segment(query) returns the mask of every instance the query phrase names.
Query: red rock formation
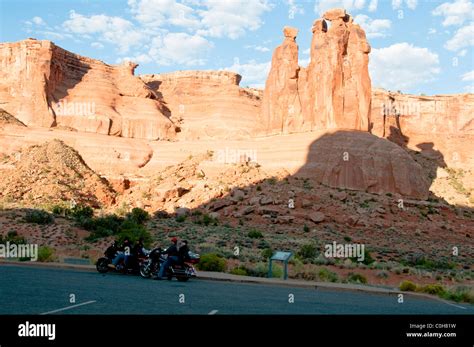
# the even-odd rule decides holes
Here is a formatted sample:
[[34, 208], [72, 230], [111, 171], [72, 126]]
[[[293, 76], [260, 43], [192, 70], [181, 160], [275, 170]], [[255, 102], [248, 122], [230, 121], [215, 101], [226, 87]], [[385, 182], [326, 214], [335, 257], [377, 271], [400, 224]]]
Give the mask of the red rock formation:
[[425, 178], [420, 165], [413, 160], [409, 154], [400, 147], [386, 139], [382, 139], [367, 132], [357, 131], [339, 131], [326, 134], [319, 138], [311, 144], [305, 166], [302, 167], [296, 175], [310, 177], [321, 183], [331, 187], [365, 191], [379, 194], [389, 192], [420, 199], [427, 199], [429, 191], [430, 182]]
[[474, 168], [474, 154], [468, 144], [474, 143], [474, 94], [423, 96], [393, 93], [380, 89], [375, 89], [372, 95], [372, 108], [371, 133], [381, 137], [385, 137], [402, 146], [406, 146], [414, 150], [425, 152], [429, 155], [437, 152], [443, 162], [448, 166], [469, 169]]
[[31, 39], [13, 43], [0, 43], [0, 98], [3, 108], [28, 126], [39, 126], [43, 127], [62, 126], [82, 131], [136, 138], [155, 139], [169, 139], [175, 136], [175, 126], [163, 113], [163, 109], [155, 94], [138, 78], [132, 74], [136, 65], [128, 63], [118, 66], [111, 66], [99, 61], [74, 54], [56, 46], [52, 42]]
[[261, 97], [259, 91], [239, 87], [241, 76], [233, 72], [221, 71], [180, 71], [172, 73], [149, 75], [143, 75], [139, 77], [157, 94], [159, 99], [166, 107], [165, 113], [176, 123], [180, 125], [179, 138], [186, 139], [235, 138], [248, 137], [255, 134], [257, 114], [261, 111]]
[[[285, 41], [275, 50], [272, 60], [272, 67], [265, 88], [261, 121], [264, 125], [267, 133], [287, 133], [312, 130], [329, 129], [342, 129], [369, 130], [371, 84], [368, 72], [368, 55], [370, 48], [363, 31], [343, 9], [333, 9], [324, 14], [324, 19], [315, 20], [312, 30], [313, 36], [310, 50], [311, 62], [306, 69], [298, 68], [298, 48], [295, 42], [296, 30], [285, 28]], [[328, 30], [326, 20], [333, 23]]]

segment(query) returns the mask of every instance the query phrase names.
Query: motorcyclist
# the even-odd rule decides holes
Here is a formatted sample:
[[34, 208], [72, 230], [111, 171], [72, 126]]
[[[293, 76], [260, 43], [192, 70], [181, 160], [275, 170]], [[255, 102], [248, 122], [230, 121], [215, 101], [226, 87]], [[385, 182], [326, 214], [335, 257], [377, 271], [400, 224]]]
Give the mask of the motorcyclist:
[[112, 245], [108, 247], [104, 253], [105, 256], [110, 259], [115, 258], [116, 255], [119, 250], [119, 245], [117, 241], [114, 241]]
[[177, 244], [179, 261], [181, 263], [185, 262], [190, 260], [188, 243], [187, 240], [183, 240]]
[[117, 265], [122, 261], [123, 261], [125, 266], [127, 266], [128, 258], [130, 257], [131, 249], [131, 244], [129, 239], [128, 237], [124, 239], [122, 246], [118, 248], [117, 254], [113, 260], [111, 266], [111, 267], [116, 268]]
[[168, 268], [172, 265], [179, 262], [180, 258], [179, 259], [179, 254], [177, 246], [178, 239], [174, 236], [171, 240], [172, 244], [161, 254], [167, 254], [168, 256], [164, 263], [161, 265], [159, 273], [157, 277], [155, 278], [158, 280], [162, 280], [167, 278], [164, 276]]

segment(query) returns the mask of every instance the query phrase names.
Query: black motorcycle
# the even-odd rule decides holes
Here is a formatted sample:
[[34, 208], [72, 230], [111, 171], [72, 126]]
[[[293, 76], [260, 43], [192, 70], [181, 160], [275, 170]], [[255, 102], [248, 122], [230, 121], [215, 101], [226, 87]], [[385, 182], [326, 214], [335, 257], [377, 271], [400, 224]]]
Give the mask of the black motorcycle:
[[[194, 265], [198, 263], [200, 259], [199, 254], [188, 251], [189, 259], [183, 262], [172, 264], [167, 270], [165, 275], [169, 281], [174, 277], [179, 281], [184, 282], [197, 275]], [[157, 276], [161, 267], [166, 260], [166, 256], [160, 247], [154, 249], [148, 254], [148, 258], [140, 265], [140, 275], [144, 278], [149, 278], [153, 275]]]
[[139, 256], [137, 257], [133, 255], [128, 256], [127, 263], [126, 265], [124, 259], [122, 260], [113, 268], [109, 266], [118, 253], [116, 242], [108, 248], [104, 253], [105, 257], [102, 257], [98, 259], [96, 264], [96, 268], [99, 273], [116, 272], [126, 274], [139, 274], [141, 266], [144, 261], [149, 258], [146, 256]]

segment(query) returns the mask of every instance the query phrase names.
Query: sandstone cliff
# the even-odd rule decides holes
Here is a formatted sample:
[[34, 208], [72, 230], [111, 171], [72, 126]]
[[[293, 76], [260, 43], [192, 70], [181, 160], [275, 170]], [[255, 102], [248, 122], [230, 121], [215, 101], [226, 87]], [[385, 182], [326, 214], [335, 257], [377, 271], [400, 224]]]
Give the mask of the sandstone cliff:
[[81, 131], [135, 138], [156, 139], [169, 139], [175, 137], [175, 126], [163, 113], [163, 108], [153, 92], [138, 78], [133, 75], [136, 65], [128, 63], [118, 66], [111, 66], [97, 60], [80, 56], [67, 51], [55, 45], [51, 42], [28, 39], [21, 42], [0, 44], [0, 99], [3, 108], [28, 126], [37, 126], [44, 127], [63, 126]]
[[[371, 84], [368, 72], [368, 55], [370, 48], [363, 29], [342, 9], [335, 9], [324, 13], [324, 19], [315, 20], [312, 28], [313, 36], [310, 49], [311, 61], [307, 68], [299, 68], [298, 63], [298, 47], [295, 41], [298, 29], [284, 27], [284, 31], [285, 41], [274, 51], [272, 65], [265, 87], [262, 112], [260, 120], [266, 133], [273, 134], [328, 129], [341, 129], [368, 130], [370, 115]], [[326, 21], [331, 21], [329, 29]]]
[[147, 75], [139, 76], [156, 94], [165, 107], [165, 114], [180, 126], [181, 131], [178, 137], [188, 139], [241, 138], [255, 135], [256, 119], [261, 107], [261, 98], [258, 91], [239, 87], [241, 76], [233, 72], [221, 71], [181, 71], [172, 73]]
[[382, 89], [375, 89], [372, 95], [372, 105], [371, 132], [378, 136], [387, 138], [403, 147], [407, 147], [416, 151], [420, 151], [428, 156], [437, 156], [444, 165], [467, 169], [474, 168], [474, 155], [469, 145], [474, 142], [474, 94], [462, 94], [427, 96], [421, 96], [402, 94], [389, 92]]

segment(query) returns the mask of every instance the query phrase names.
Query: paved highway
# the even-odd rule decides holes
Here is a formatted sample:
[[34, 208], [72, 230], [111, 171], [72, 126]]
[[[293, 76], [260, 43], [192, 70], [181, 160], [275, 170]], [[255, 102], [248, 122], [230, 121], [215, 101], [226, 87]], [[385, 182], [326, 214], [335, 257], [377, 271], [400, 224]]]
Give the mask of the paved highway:
[[[113, 274], [102, 274], [91, 272], [62, 269], [51, 269], [35, 267], [7, 265], [0, 265], [0, 314], [239, 314], [474, 314], [474, 306], [467, 304], [450, 304], [434, 299], [416, 297], [405, 295], [403, 304], [398, 303], [398, 296], [379, 294], [323, 289], [291, 288], [282, 286], [209, 281], [195, 279], [188, 282], [146, 280], [136, 276]], [[75, 302], [70, 303], [71, 295], [75, 295]]]

